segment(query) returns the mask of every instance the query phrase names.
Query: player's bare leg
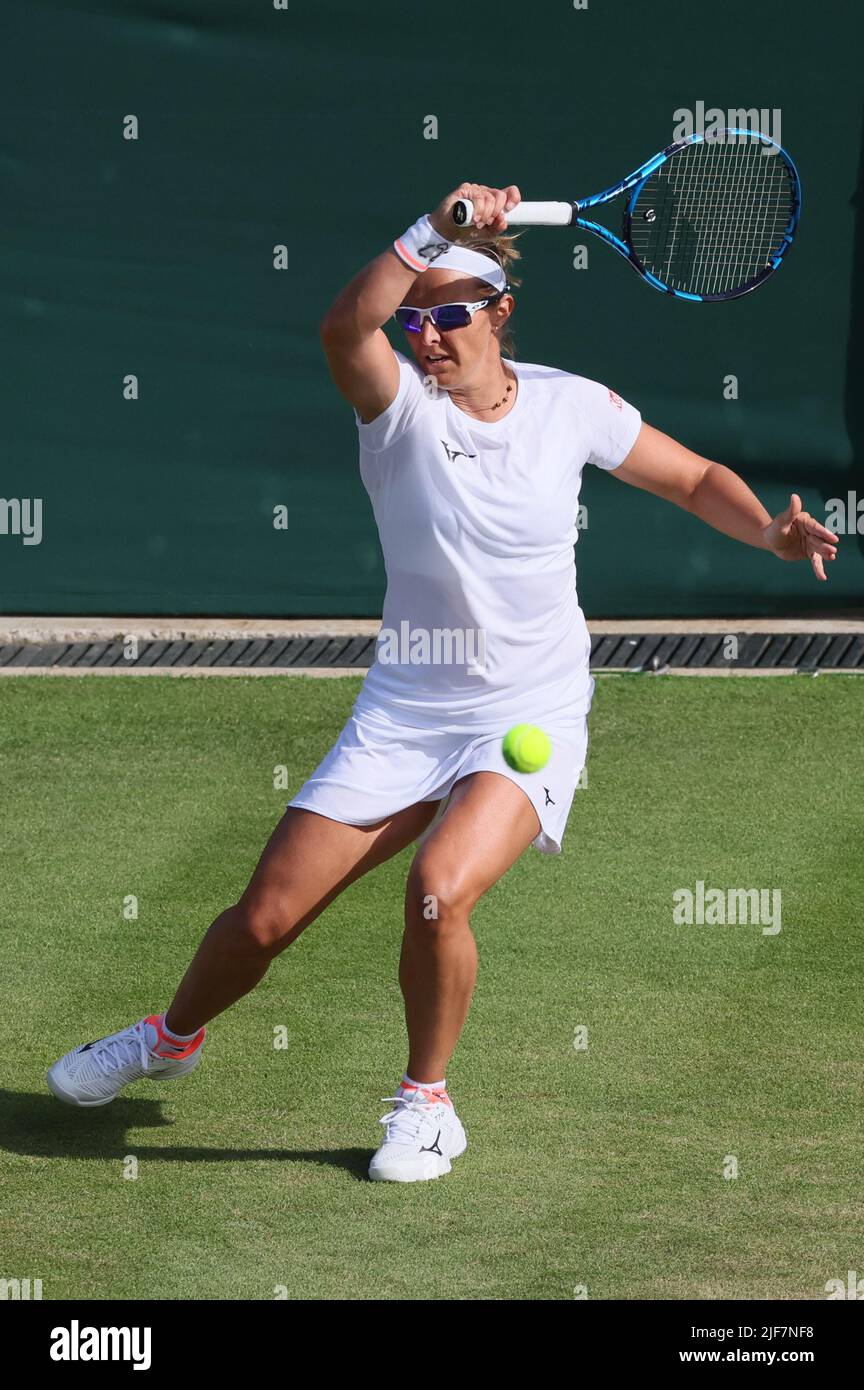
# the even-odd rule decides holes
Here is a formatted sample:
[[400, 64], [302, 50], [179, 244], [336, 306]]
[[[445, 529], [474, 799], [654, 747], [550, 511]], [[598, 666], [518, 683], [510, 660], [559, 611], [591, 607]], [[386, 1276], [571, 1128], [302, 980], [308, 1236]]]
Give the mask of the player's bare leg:
[[[415, 857], [407, 884], [404, 940], [400, 964], [400, 983], [404, 999], [409, 1043], [408, 1074], [417, 1081], [443, 1078], [467, 1016], [477, 974], [477, 948], [468, 920], [477, 901], [515, 862], [540, 831], [539, 817], [526, 794], [509, 779], [494, 772], [478, 772], [457, 783], [444, 816]], [[430, 898], [438, 915], [428, 915]]]
[[421, 803], [371, 827], [351, 827], [297, 807], [289, 809], [275, 830], [239, 903], [223, 912], [209, 928], [166, 1015], [150, 1015], [127, 1028], [71, 1050], [48, 1070], [47, 1083], [53, 1094], [68, 1103], [84, 1107], [107, 1105], [131, 1080], [167, 1080], [187, 1074], [199, 1064], [204, 1037], [204, 1024], [251, 990], [265, 974], [273, 958], [302, 932], [346, 886], [411, 843], [428, 825], [436, 810], [436, 803]]
[[190, 1035], [251, 990], [263, 977], [273, 959], [302, 933], [347, 886], [412, 843], [431, 822], [438, 803], [420, 803], [370, 827], [358, 827], [340, 823], [301, 808], [290, 808], [274, 831], [249, 884], [238, 903], [221, 914], [209, 928], [166, 1014], [166, 1024], [173, 1033]]
[[473, 993], [477, 970], [477, 952], [469, 917], [478, 900], [511, 866], [541, 830], [538, 815], [524, 792], [505, 776], [485, 771], [469, 775], [456, 785], [444, 816], [415, 856], [407, 887], [400, 973], [410, 1048], [407, 1072], [394, 1098], [394, 1109], [384, 1116], [385, 1138], [370, 1164], [370, 1178], [381, 1181], [413, 1182], [434, 1179], [450, 1171], [451, 1161], [465, 1150], [467, 1138], [445, 1087], [445, 1070], [463, 1028]]

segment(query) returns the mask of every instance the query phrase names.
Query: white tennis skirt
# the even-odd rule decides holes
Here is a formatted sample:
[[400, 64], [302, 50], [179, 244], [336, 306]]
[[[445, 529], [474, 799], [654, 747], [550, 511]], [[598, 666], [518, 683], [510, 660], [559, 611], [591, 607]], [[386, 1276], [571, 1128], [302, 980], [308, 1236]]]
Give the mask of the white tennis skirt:
[[424, 834], [428, 834], [443, 814], [454, 783], [472, 773], [491, 770], [508, 778], [523, 790], [536, 809], [542, 828], [532, 844], [543, 853], [559, 854], [570, 807], [585, 766], [588, 742], [587, 717], [581, 715], [561, 724], [541, 723], [552, 744], [552, 756], [546, 766], [536, 773], [522, 774], [511, 769], [502, 755], [502, 740], [509, 726], [468, 733], [414, 727], [400, 723], [393, 713], [381, 708], [357, 710], [356, 706], [333, 747], [288, 805], [304, 808], [339, 822], [360, 826], [375, 824], [418, 802], [441, 802], [435, 819]]

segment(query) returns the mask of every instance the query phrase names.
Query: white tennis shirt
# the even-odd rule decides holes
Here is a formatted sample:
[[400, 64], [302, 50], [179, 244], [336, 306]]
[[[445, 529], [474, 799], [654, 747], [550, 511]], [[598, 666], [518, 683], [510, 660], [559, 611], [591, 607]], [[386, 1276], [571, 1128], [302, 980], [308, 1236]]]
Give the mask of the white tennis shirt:
[[361, 476], [372, 503], [386, 569], [387, 587], [376, 658], [354, 708], [382, 712], [410, 726], [473, 730], [518, 722], [565, 724], [588, 711], [594, 686], [588, 670], [589, 636], [577, 596], [574, 549], [582, 472], [586, 462], [609, 470], [622, 464], [642, 426], [639, 412], [601, 384], [553, 367], [507, 360], [519, 379], [516, 402], [500, 421], [482, 422], [459, 410], [446, 391], [428, 382], [416, 362], [397, 352], [401, 381], [396, 399], [374, 421], [364, 424], [354, 410], [359, 435]]

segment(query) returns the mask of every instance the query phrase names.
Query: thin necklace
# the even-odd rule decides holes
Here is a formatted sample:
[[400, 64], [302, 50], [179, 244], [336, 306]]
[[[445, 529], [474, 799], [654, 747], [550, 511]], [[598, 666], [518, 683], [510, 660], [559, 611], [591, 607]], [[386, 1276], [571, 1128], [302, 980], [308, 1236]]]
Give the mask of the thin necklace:
[[504, 396], [498, 401], [489, 407], [485, 407], [485, 409], [493, 410], [497, 409], [506, 402], [507, 398], [513, 389], [513, 382], [509, 382]]
[[504, 396], [498, 401], [487, 409], [493, 410], [498, 409], [502, 404], [506, 402], [508, 395], [513, 391], [513, 383], [509, 382]]

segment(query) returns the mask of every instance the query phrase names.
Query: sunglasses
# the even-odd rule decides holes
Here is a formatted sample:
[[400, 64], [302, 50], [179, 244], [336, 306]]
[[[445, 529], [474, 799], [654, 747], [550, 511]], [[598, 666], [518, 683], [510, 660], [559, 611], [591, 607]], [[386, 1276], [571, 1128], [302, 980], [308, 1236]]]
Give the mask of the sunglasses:
[[430, 318], [437, 329], [447, 331], [469, 325], [477, 311], [496, 302], [506, 291], [502, 290], [489, 297], [476, 302], [459, 302], [440, 305], [427, 309], [401, 307], [396, 310], [394, 316], [397, 322], [406, 332], [417, 333], [421, 331], [425, 318]]

